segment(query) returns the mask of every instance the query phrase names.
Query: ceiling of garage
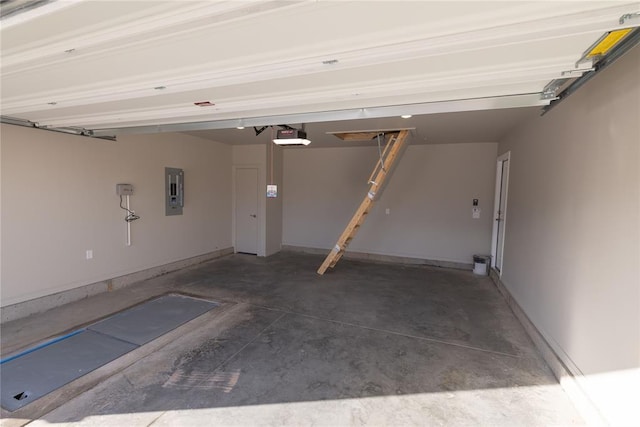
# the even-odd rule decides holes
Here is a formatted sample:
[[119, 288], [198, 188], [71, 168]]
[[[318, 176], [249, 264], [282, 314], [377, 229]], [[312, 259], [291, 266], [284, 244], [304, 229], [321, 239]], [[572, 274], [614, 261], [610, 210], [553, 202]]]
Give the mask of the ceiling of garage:
[[[499, 108], [547, 104], [540, 96], [547, 82], [576, 71], [576, 61], [605, 31], [620, 28], [620, 16], [640, 11], [640, 2], [584, 2], [332, 1], [73, 1], [44, 2], [44, 6], [3, 16], [1, 32], [2, 115], [36, 122], [41, 126], [104, 129], [200, 122], [219, 122], [208, 127], [234, 127], [246, 123], [268, 122], [267, 117], [278, 116], [278, 120], [328, 121], [320, 112], [351, 112], [351, 116], [335, 114], [331, 119], [367, 117], [367, 108], [376, 113], [369, 117], [396, 116], [403, 107], [413, 107], [413, 114], [488, 109], [496, 106], [492, 101], [476, 107], [463, 104], [472, 100], [508, 99]], [[439, 110], [432, 105], [458, 100], [462, 102]], [[211, 106], [194, 106], [194, 102], [210, 101]], [[398, 108], [375, 112], [375, 108], [391, 106]]]
[[[335, 147], [375, 145], [377, 141], [345, 141], [333, 136], [330, 132], [386, 129], [387, 130], [411, 128], [408, 142], [412, 144], [432, 144], [496, 142], [515, 126], [540, 115], [540, 109], [536, 107], [444, 113], [413, 116], [407, 120], [397, 116], [386, 118], [366, 119], [308, 123], [305, 130], [313, 143], [308, 147]], [[266, 143], [272, 139], [272, 132], [269, 128], [257, 136], [252, 126], [241, 130], [235, 129], [219, 129], [187, 132], [188, 134], [215, 141], [235, 145]], [[291, 124], [299, 128], [302, 124]]]

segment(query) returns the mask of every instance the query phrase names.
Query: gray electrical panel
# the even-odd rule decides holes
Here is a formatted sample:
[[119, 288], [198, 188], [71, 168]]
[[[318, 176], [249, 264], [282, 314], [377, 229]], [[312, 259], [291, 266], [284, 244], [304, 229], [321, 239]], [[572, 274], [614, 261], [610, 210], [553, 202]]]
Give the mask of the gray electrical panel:
[[182, 215], [184, 203], [184, 170], [177, 168], [172, 168], [166, 167], [164, 180], [165, 182], [165, 192], [166, 198], [165, 215]]

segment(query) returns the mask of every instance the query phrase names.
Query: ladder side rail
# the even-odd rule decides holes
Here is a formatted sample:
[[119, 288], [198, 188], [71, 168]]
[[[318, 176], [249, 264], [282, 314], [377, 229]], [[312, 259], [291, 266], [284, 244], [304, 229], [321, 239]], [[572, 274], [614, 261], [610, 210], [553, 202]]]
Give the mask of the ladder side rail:
[[[379, 159], [378, 163], [374, 169], [372, 176], [375, 174], [375, 181], [371, 182], [371, 176], [370, 179], [371, 184], [367, 194], [354, 214], [349, 223], [342, 233], [336, 244], [327, 256], [317, 272], [321, 275], [329, 268], [334, 267], [345, 251], [348, 244], [355, 236], [357, 230], [364, 221], [365, 217], [368, 213], [376, 198], [378, 189], [382, 187], [388, 174], [387, 172], [392, 169], [394, 163], [399, 153], [401, 153], [409, 131], [404, 130], [390, 138], [385, 149], [386, 157]], [[383, 168], [382, 165], [383, 159], [386, 160], [387, 166]]]

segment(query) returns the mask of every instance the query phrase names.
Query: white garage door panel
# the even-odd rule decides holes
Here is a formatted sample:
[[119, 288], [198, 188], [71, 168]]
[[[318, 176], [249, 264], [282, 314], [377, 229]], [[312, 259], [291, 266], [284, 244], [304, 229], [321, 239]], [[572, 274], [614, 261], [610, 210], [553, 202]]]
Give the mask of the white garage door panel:
[[[105, 127], [112, 124], [157, 123], [270, 115], [275, 111], [307, 112], [314, 102], [313, 111], [459, 99], [458, 90], [469, 91], [463, 98], [497, 95], [510, 86], [510, 95], [541, 91], [548, 81], [573, 69], [583, 53], [604, 31], [618, 27], [620, 16], [640, 10], [640, 3], [588, 2], [560, 2], [551, 6], [543, 2], [174, 2], [163, 3], [125, 2], [103, 12], [104, 2], [85, 2], [2, 29], [2, 60], [3, 114], [33, 120], [45, 125]], [[212, 101], [216, 106], [205, 110], [192, 104], [199, 101]], [[97, 15], [105, 18], [96, 23]]]

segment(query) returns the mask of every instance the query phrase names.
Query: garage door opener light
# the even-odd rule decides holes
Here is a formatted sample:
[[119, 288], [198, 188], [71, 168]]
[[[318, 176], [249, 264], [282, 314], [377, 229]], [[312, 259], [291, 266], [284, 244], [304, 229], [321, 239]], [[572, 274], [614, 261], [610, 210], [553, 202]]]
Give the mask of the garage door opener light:
[[273, 142], [278, 145], [309, 145], [311, 141], [307, 137], [305, 130], [291, 129], [279, 129], [275, 139], [273, 139]]

